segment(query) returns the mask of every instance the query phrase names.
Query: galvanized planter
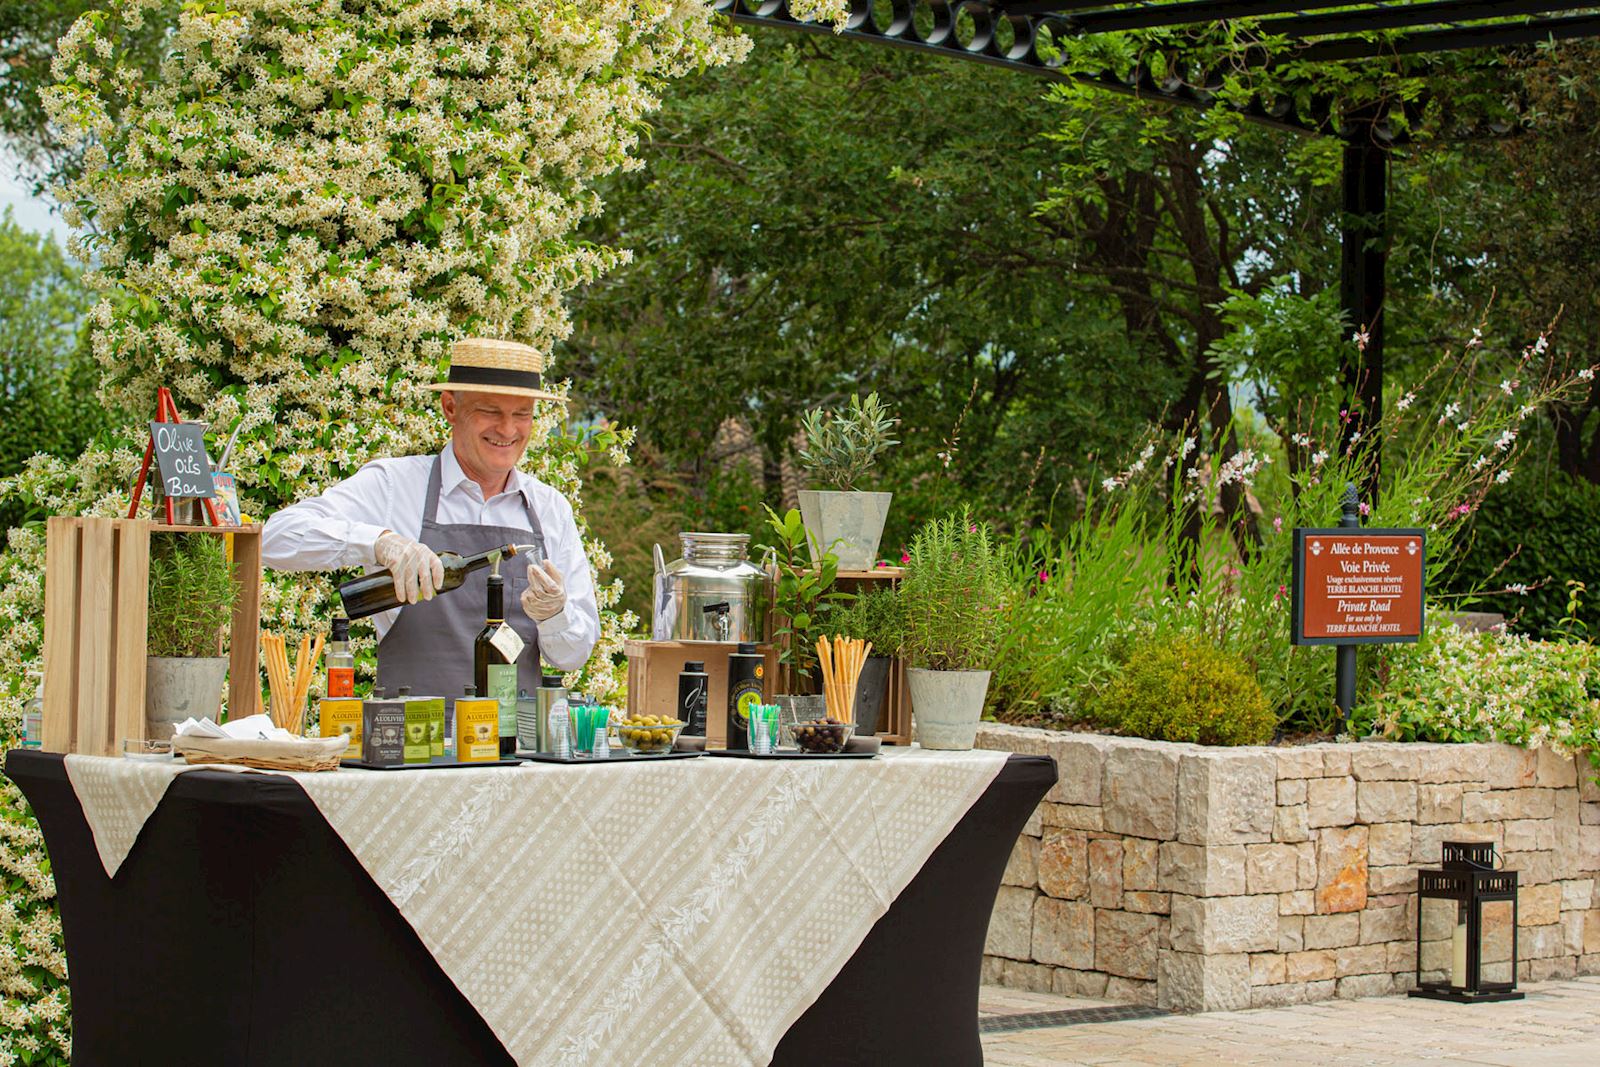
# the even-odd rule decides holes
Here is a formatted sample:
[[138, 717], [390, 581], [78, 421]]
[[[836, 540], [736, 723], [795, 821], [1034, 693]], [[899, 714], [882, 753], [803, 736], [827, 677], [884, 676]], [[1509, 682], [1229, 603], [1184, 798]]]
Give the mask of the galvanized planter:
[[816, 538], [821, 548], [835, 552], [840, 570], [869, 570], [874, 566], [893, 493], [883, 492], [801, 490], [799, 494], [800, 508], [806, 527]]

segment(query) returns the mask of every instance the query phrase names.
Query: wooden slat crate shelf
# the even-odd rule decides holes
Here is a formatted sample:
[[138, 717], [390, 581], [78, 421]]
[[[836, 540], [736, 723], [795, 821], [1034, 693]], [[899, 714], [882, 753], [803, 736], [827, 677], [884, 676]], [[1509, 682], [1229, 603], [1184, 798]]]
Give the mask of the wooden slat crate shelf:
[[229, 713], [236, 717], [260, 712], [258, 649], [261, 560], [260, 527], [169, 526], [142, 519], [51, 517], [47, 523], [45, 598], [43, 748], [48, 751], [103, 755], [118, 754], [123, 739], [145, 737], [145, 698], [150, 538], [152, 532], [214, 537], [233, 534], [233, 563], [236, 592], [230, 639]]

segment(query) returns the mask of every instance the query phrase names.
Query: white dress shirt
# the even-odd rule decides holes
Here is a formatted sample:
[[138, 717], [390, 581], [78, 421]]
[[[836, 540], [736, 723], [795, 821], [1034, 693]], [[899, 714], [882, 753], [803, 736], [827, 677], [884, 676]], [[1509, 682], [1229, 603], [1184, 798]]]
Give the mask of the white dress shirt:
[[[328, 570], [356, 567], [378, 570], [374, 554], [376, 539], [387, 530], [415, 539], [419, 538], [432, 455], [375, 460], [322, 494], [281, 509], [268, 520], [261, 535], [264, 566], [289, 571]], [[520, 471], [513, 471], [504, 491], [485, 501], [479, 484], [466, 476], [456, 459], [452, 443], [441, 453], [441, 486], [436, 521], [441, 524], [484, 525], [530, 530], [524, 495], [541, 522], [546, 554], [562, 573], [567, 598], [564, 610], [538, 624], [542, 660], [563, 671], [576, 670], [585, 663], [600, 633], [594, 581], [568, 501], [552, 487]], [[380, 641], [403, 608], [372, 615]], [[519, 604], [507, 604], [508, 610], [521, 610]]]

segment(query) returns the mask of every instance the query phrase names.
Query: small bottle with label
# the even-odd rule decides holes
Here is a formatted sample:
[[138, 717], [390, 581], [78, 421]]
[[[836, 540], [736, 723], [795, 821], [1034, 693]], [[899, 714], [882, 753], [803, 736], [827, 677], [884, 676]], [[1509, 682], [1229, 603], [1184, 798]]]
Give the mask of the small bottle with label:
[[336, 616], [333, 620], [330, 635], [324, 650], [324, 659], [326, 670], [325, 696], [329, 698], [352, 698], [354, 693], [354, 658], [349, 641], [349, 619], [343, 616]]
[[687, 724], [681, 731], [682, 736], [705, 737], [707, 730], [707, 712], [709, 681], [703, 661], [686, 661], [679, 677], [677, 717]]
[[493, 574], [487, 580], [486, 624], [474, 642], [474, 672], [476, 688], [481, 697], [496, 699], [499, 703], [499, 749], [501, 757], [510, 757], [516, 749], [517, 733], [518, 660], [526, 643], [504, 619], [504, 578]]

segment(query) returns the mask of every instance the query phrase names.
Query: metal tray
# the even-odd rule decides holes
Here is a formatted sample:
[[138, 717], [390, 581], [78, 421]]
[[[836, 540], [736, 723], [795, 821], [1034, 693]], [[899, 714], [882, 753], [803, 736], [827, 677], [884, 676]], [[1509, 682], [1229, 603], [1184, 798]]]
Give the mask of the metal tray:
[[635, 755], [619, 751], [603, 760], [590, 757], [561, 758], [549, 753], [516, 753], [516, 760], [527, 762], [548, 763], [563, 765], [576, 765], [593, 766], [629, 762], [656, 762], [665, 760], [695, 758], [705, 753], [694, 751], [671, 751], [666, 753], [647, 755]]
[[766, 760], [812, 760], [835, 759], [873, 759], [879, 754], [873, 751], [826, 753], [811, 753], [789, 750], [763, 754], [739, 750], [712, 750], [705, 753], [711, 756]]
[[437, 763], [406, 763], [386, 765], [373, 764], [362, 761], [345, 759], [340, 761], [341, 767], [381, 771], [412, 771], [434, 769], [447, 769], [520, 766], [520, 759], [501, 759], [494, 761], [461, 761]]

